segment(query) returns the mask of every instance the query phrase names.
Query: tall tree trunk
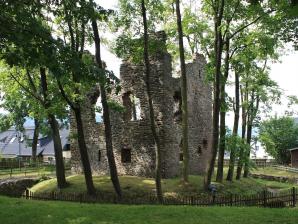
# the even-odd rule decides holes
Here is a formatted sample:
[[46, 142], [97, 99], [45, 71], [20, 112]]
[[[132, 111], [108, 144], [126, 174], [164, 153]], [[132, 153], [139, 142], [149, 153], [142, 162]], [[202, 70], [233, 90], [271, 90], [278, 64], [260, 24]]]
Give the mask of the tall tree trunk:
[[61, 140], [59, 131], [59, 127], [58, 123], [53, 114], [49, 114], [48, 117], [48, 121], [51, 127], [52, 136], [54, 145], [55, 159], [55, 166], [56, 170], [57, 184], [58, 188], [64, 188], [68, 185], [67, 184], [65, 176], [65, 170], [63, 158], [63, 154]]
[[[68, 185], [67, 184], [65, 176], [65, 171], [63, 158], [63, 154], [61, 140], [59, 132], [59, 126], [54, 115], [49, 113], [48, 116], [48, 121], [51, 127], [53, 141], [54, 145], [55, 159], [55, 166], [56, 170], [57, 184], [58, 188], [64, 188]], [[46, 110], [50, 108], [51, 104], [48, 99], [48, 95], [47, 91], [48, 91], [47, 83], [46, 72], [45, 68], [41, 67], [40, 70], [40, 80], [42, 92], [44, 100], [44, 106]]]
[[80, 105], [76, 105], [78, 106], [74, 108], [75, 117], [77, 126], [77, 137], [79, 148], [81, 160], [84, 172], [85, 181], [87, 189], [88, 194], [91, 195], [95, 195], [96, 191], [93, 182], [92, 173], [89, 159], [88, 152], [85, 140], [84, 130]]
[[[87, 191], [89, 195], [95, 195], [96, 192], [93, 181], [92, 174], [88, 152], [87, 146], [85, 140], [84, 130], [82, 118], [82, 113], [81, 102], [76, 100], [75, 101], [71, 101], [66, 94], [61, 83], [57, 80], [60, 91], [62, 95], [69, 105], [75, 114], [75, 118], [77, 127], [77, 137], [79, 148], [80, 155], [83, 168]], [[66, 1], [62, 1], [63, 8], [65, 15], [65, 20], [68, 27], [70, 38], [71, 53], [73, 56], [76, 55], [82, 60], [82, 54], [84, 50], [85, 34], [84, 35], [85, 30], [85, 26], [83, 24], [81, 27], [82, 30], [78, 33], [78, 28], [76, 25], [77, 20], [75, 18], [73, 21], [72, 8], [69, 8]], [[71, 72], [73, 82], [76, 84], [80, 84], [82, 73], [76, 74], [73, 72]], [[74, 93], [78, 95], [82, 95], [78, 87], [74, 86]], [[81, 41], [77, 40], [77, 36], [80, 32], [81, 35]], [[80, 22], [85, 23], [84, 18], [82, 18]], [[78, 50], [81, 47], [80, 51]], [[81, 46], [79, 47], [79, 43]]]
[[[238, 134], [238, 130], [240, 113], [240, 103], [239, 90], [240, 86], [239, 79], [239, 75], [236, 71], [235, 73], [235, 104], [234, 117], [233, 134], [232, 132], [234, 138], [236, 138]], [[227, 179], [228, 181], [232, 181], [233, 180], [234, 170], [236, 155], [236, 148], [234, 147], [232, 147], [230, 155], [229, 170], [228, 169]]]
[[157, 196], [159, 203], [163, 203], [163, 198], [161, 182], [161, 146], [159, 137], [157, 131], [155, 120], [153, 105], [152, 96], [152, 92], [150, 82], [150, 65], [149, 58], [148, 31], [147, 20], [146, 9], [144, 0], [142, 0], [141, 3], [143, 21], [144, 31], [144, 53], [145, 75], [145, 83], [147, 91], [148, 101], [149, 107], [150, 125], [155, 144], [156, 152], [156, 157], [155, 176], [156, 188]]
[[246, 152], [244, 160], [244, 171], [243, 176], [244, 178], [248, 177], [249, 168], [248, 165], [250, 154], [250, 148], [252, 133], [252, 115], [248, 115], [247, 132], [247, 136], [246, 141], [247, 139], [247, 143], [249, 146], [249, 150]]
[[35, 166], [37, 153], [37, 148], [39, 133], [39, 127], [40, 125], [38, 120], [36, 119], [34, 119], [35, 128], [34, 129], [32, 144], [32, 160]]
[[[247, 90], [245, 90], [245, 92], [241, 89], [242, 109], [242, 141], [244, 142], [246, 137], [246, 133], [247, 119], [247, 111], [245, 107], [245, 101], [246, 103], [248, 99]], [[243, 148], [240, 149], [238, 164], [237, 166], [237, 170], [236, 179], [239, 180], [240, 180], [243, 166], [244, 152]], [[247, 88], [247, 82], [246, 85], [245, 89], [248, 89]]]
[[[114, 156], [112, 140], [112, 135], [110, 118], [110, 114], [109, 107], [107, 102], [107, 98], [105, 89], [105, 85], [104, 83], [100, 83], [101, 100], [103, 109], [103, 117], [105, 128], [105, 136], [107, 155], [109, 166], [111, 179], [116, 193], [119, 199], [121, 199], [122, 195], [122, 193], [120, 183], [118, 177], [117, 169]], [[100, 49], [100, 39], [98, 31], [98, 28], [96, 20], [92, 20], [92, 25], [95, 45], [96, 59], [97, 64], [100, 69], [104, 69], [102, 65]]]
[[[252, 106], [250, 118], [248, 123], [247, 132], [247, 144], [249, 145], [249, 149], [246, 155], [244, 171], [243, 177], [246, 178], [248, 177], [249, 173], [249, 169], [250, 151], [250, 147], [252, 136], [252, 134], [253, 122], [257, 114], [259, 107], [259, 97], [257, 94], [256, 99], [256, 107]], [[253, 94], [252, 100], [254, 100], [254, 91]], [[254, 105], [254, 102], [251, 104]]]
[[214, 87], [213, 100], [212, 129], [213, 129], [212, 133], [211, 150], [211, 159], [209, 163], [205, 180], [204, 186], [207, 191], [211, 182], [212, 177], [217, 153], [219, 138], [219, 124], [220, 102], [220, 90], [221, 68], [221, 64], [223, 44], [221, 26], [223, 15], [224, 4], [224, 0], [220, 0], [222, 1], [218, 1], [218, 9], [215, 13], [214, 23], [215, 43], [214, 41], [215, 62]]
[[[222, 182], [223, 178], [223, 169], [224, 163], [225, 145], [225, 140], [226, 130], [225, 123], [226, 113], [225, 111], [221, 111], [220, 114], [220, 126], [219, 130], [220, 138], [219, 143], [218, 162], [217, 172], [216, 181], [218, 182]], [[221, 103], [225, 103], [225, 89], [224, 85], [221, 85]]]
[[180, 64], [181, 71], [182, 87], [182, 141], [183, 163], [183, 171], [182, 173], [183, 177], [183, 181], [188, 182], [189, 166], [189, 161], [188, 140], [188, 115], [187, 94], [187, 84], [186, 69], [184, 52], [183, 39], [183, 33], [181, 21], [180, 5], [180, 1], [176, 0], [176, 7], [177, 25], [179, 41]]
[[215, 162], [217, 154], [219, 138], [219, 124], [220, 102], [220, 86], [221, 70], [222, 46], [223, 44], [221, 30], [219, 21], [216, 18], [215, 25], [215, 31], [216, 35], [215, 42], [215, 54], [216, 58], [215, 63], [215, 73], [213, 101], [213, 107], [212, 132], [211, 151], [212, 149], [211, 159], [208, 167], [207, 174], [205, 180], [205, 189], [208, 189], [209, 185], [210, 185], [214, 169]]
[[226, 116], [226, 103], [225, 98], [226, 94], [225, 89], [226, 82], [228, 78], [229, 73], [230, 55], [230, 51], [229, 53], [230, 47], [230, 42], [229, 38], [226, 38], [225, 45], [226, 45], [225, 64], [225, 68], [220, 89], [220, 101], [221, 105], [220, 118], [220, 139], [219, 146], [218, 161], [217, 174], [216, 181], [218, 182], [222, 182], [223, 180], [223, 174], [224, 158], [226, 143], [225, 145], [226, 131], [226, 124], [225, 120]]

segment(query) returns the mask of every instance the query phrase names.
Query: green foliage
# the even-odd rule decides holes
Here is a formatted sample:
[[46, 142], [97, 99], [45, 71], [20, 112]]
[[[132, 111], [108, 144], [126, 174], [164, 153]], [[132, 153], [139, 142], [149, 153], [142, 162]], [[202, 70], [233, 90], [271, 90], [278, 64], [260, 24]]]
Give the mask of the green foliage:
[[110, 100], [112, 99], [108, 100], [108, 104], [110, 109], [118, 112], [124, 113], [126, 110], [126, 108], [125, 107], [114, 100]]
[[[242, 149], [245, 154], [250, 150], [250, 145], [247, 144], [245, 140], [246, 139], [243, 139], [239, 136], [238, 135], [234, 135], [228, 130], [225, 138], [226, 144], [226, 151], [230, 152], [233, 151], [235, 152], [235, 158], [239, 157], [239, 154]], [[241, 159], [240, 157], [239, 159]]]
[[267, 153], [277, 160], [278, 163], [289, 164], [290, 160], [290, 153], [288, 149], [290, 149], [298, 146], [298, 125], [294, 123], [294, 119], [290, 117], [273, 117], [268, 120], [261, 122], [259, 132], [259, 138]]
[[[142, 22], [141, 5], [141, 1], [137, 0], [130, 1], [126, 0], [119, 0], [119, 11], [115, 16], [113, 22], [111, 26], [114, 31], [118, 31], [119, 34], [116, 40], [113, 44], [112, 49], [118, 57], [123, 58], [121, 59], [129, 60], [137, 64], [141, 64], [143, 60], [143, 51], [144, 53], [143, 45]], [[160, 0], [151, 0], [149, 1], [145, 1], [147, 11], [148, 23], [148, 32], [150, 36], [149, 47], [149, 55], [153, 55], [154, 53], [162, 51], [166, 49], [166, 46], [158, 40], [157, 40], [155, 35], [156, 27], [159, 26], [163, 19], [163, 14], [165, 10], [164, 6]]]
[[2, 132], [8, 130], [12, 125], [11, 119], [10, 116], [4, 114], [0, 114], [0, 132]]

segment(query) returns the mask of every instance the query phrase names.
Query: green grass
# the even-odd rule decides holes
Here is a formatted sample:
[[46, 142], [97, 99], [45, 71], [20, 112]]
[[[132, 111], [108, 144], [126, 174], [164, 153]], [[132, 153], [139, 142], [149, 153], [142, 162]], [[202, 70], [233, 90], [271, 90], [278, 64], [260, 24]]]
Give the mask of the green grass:
[[275, 176], [279, 176], [293, 178], [298, 178], [298, 173], [282, 170], [277, 169], [273, 167], [266, 167], [264, 168], [260, 168], [253, 170], [252, 169], [252, 173], [257, 174], [261, 174]]
[[[250, 178], [244, 178], [239, 181], [235, 181], [231, 182], [225, 181], [221, 184], [215, 183], [217, 185], [218, 193], [229, 193], [245, 195], [254, 194], [262, 191], [267, 188], [282, 189], [287, 189], [294, 186], [294, 185], [286, 183], [281, 183], [272, 181], [268, 181]], [[164, 194], [174, 196], [178, 194], [181, 195], [199, 195], [206, 194], [203, 188], [203, 176], [189, 176], [189, 184], [183, 184], [179, 178], [165, 179], [162, 180], [162, 186]], [[120, 183], [123, 190], [123, 194], [128, 195], [132, 194], [135, 195], [144, 195], [155, 191], [155, 184], [154, 179], [150, 178], [137, 177], [133, 176], [119, 176]], [[84, 177], [81, 175], [75, 175], [67, 178], [67, 180], [70, 185], [66, 188], [61, 190], [63, 192], [86, 192]], [[96, 189], [106, 194], [115, 194], [109, 176], [94, 176], [93, 178]], [[39, 193], [56, 191], [56, 179], [51, 179], [39, 183], [31, 188], [32, 191]]]
[[292, 224], [296, 224], [298, 219], [298, 209], [287, 208], [283, 209], [256, 208], [254, 207], [203, 207], [181, 206], [138, 206], [116, 205], [88, 204], [83, 204], [66, 202], [32, 201], [4, 197], [0, 197], [0, 211], [1, 223], [10, 224], [18, 224], [20, 223], [33, 224], [37, 223], [42, 224], [50, 224], [54, 223], [65, 224], [138, 224], [181, 224], [185, 223], [190, 224], [212, 224], [216, 223], [225, 224]]
[[2, 179], [7, 178], [11, 176], [13, 177], [30, 176], [37, 176], [50, 175], [54, 175], [55, 173], [55, 167], [51, 166], [52, 167], [49, 166], [45, 167], [34, 167], [24, 168], [24, 167], [20, 169], [19, 168], [9, 169], [1, 169], [0, 172], [0, 179]]

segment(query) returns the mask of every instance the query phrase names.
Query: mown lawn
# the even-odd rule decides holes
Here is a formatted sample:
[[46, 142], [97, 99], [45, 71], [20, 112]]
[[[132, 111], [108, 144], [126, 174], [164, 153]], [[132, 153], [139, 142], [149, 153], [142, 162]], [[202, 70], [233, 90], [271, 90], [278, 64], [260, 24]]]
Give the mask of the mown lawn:
[[[213, 183], [217, 185], [218, 193], [238, 194], [245, 195], [254, 194], [262, 191], [267, 188], [282, 189], [287, 189], [294, 186], [294, 185], [286, 183], [281, 183], [273, 181], [268, 181], [250, 178], [244, 178], [239, 181], [235, 181], [231, 182], [225, 181], [221, 184]], [[162, 180], [162, 188], [165, 195], [195, 195], [206, 194], [203, 188], [203, 176], [189, 176], [190, 184], [183, 184], [179, 178], [165, 179]], [[123, 194], [127, 195], [131, 194], [138, 195], [144, 195], [155, 191], [155, 184], [154, 179], [150, 178], [137, 177], [133, 176], [119, 176], [120, 183], [123, 190]], [[66, 188], [61, 190], [63, 192], [86, 192], [84, 177], [81, 175], [75, 175], [67, 178], [67, 180], [70, 185]], [[113, 194], [114, 192], [109, 176], [94, 176], [93, 178], [95, 186], [97, 190], [106, 194]], [[51, 179], [39, 183], [30, 189], [34, 192], [49, 192], [56, 191], [56, 179]]]
[[266, 167], [264, 168], [260, 168], [253, 170], [252, 169], [252, 173], [258, 174], [262, 174], [275, 176], [279, 176], [293, 178], [298, 178], [298, 173], [282, 170], [276, 169], [278, 168], [270, 167]]
[[26, 168], [22, 167], [21, 169], [17, 168], [11, 169], [0, 169], [0, 179], [9, 178], [10, 176], [14, 177], [31, 176], [51, 176], [55, 175], [55, 167], [53, 166], [45, 166], [43, 167], [32, 167]]
[[298, 209], [289, 208], [281, 209], [258, 208], [252, 207], [202, 207], [180, 206], [138, 206], [116, 205], [86, 204], [52, 201], [31, 201], [23, 199], [17, 199], [4, 197], [0, 197], [0, 223], [7, 224], [18, 224], [22, 223], [27, 224], [50, 224], [54, 223], [65, 224], [139, 224], [154, 224], [158, 223], [163, 224], [237, 224], [296, 224], [298, 220]]

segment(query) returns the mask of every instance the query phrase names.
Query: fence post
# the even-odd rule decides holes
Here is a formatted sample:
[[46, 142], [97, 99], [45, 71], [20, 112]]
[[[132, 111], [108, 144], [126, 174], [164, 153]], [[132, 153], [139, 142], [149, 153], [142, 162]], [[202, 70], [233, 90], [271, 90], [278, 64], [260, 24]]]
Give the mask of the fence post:
[[79, 194], [79, 198], [81, 204], [83, 200], [83, 194], [81, 194], [83, 193]]
[[215, 196], [216, 198], [215, 193], [213, 193], [212, 196], [212, 203], [214, 206], [215, 202]]
[[230, 197], [230, 206], [233, 206], [233, 194], [231, 194]]
[[10, 161], [10, 177], [12, 177], [12, 161]]
[[268, 191], [264, 190], [263, 195], [263, 206], [266, 207], [267, 205], [267, 192]]
[[25, 194], [25, 198], [28, 199], [29, 197], [29, 189], [26, 189]]
[[292, 197], [293, 203], [293, 207], [296, 207], [296, 189], [294, 186], [292, 189]]

